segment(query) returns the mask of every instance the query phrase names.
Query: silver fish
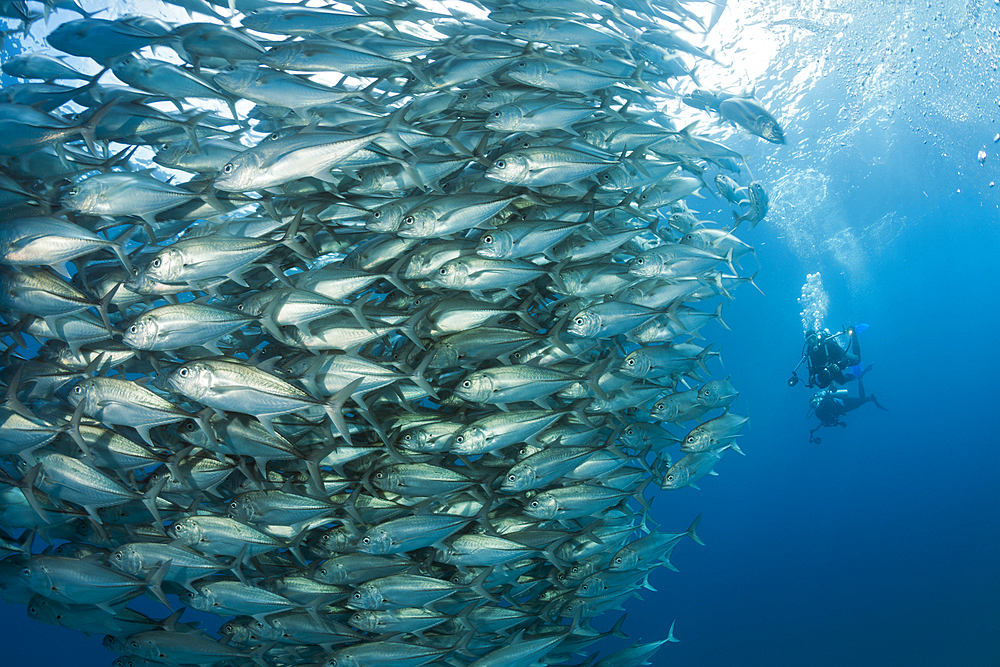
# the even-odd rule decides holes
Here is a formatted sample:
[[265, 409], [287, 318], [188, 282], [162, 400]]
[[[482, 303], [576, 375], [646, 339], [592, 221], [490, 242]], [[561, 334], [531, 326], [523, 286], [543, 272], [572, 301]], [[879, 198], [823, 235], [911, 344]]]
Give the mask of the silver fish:
[[[712, 56], [669, 31], [710, 22], [687, 5], [648, 0], [495, 3], [481, 8], [363, 1], [347, 7], [280, 6], [263, 0], [169, 0], [192, 19], [175, 25], [146, 16], [71, 21], [49, 32], [53, 50], [95, 61], [80, 89], [40, 82], [4, 86], [0, 111], [4, 172], [0, 179], [0, 306], [8, 348], [0, 426], [0, 569], [0, 598], [31, 605], [34, 618], [103, 634], [121, 666], [444, 664], [515, 667], [571, 661], [603, 636], [591, 619], [628, 601], [686, 540], [644, 524], [651, 480], [667, 490], [703, 476], [737, 440], [736, 387], [712, 376], [716, 345], [683, 342], [704, 331], [742, 281], [737, 262], [753, 248], [692, 202], [716, 174], [737, 173], [743, 156], [698, 134], [705, 123], [679, 122], [669, 101], [693, 79], [690, 59]], [[219, 616], [219, 633], [132, 610], [142, 594]], [[768, 211], [762, 183], [731, 193], [739, 221], [760, 222]], [[31, 56], [21, 74], [72, 77], [58, 62]], [[675, 464], [673, 424], [697, 419], [682, 432], [695, 438]], [[85, 80], [104, 66], [130, 87]], [[690, 100], [720, 110], [732, 97], [695, 94]], [[657, 643], [619, 653], [643, 661]], [[172, 177], [145, 172], [151, 155]], [[29, 6], [14, 2], [9, 11], [28, 22]]]

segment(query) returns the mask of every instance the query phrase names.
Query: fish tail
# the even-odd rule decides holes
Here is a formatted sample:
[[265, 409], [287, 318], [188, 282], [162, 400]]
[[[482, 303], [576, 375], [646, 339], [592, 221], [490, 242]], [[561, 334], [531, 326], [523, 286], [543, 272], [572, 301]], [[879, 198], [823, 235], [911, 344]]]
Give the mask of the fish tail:
[[499, 602], [498, 598], [487, 590], [484, 586], [485, 583], [492, 574], [496, 567], [497, 566], [493, 565], [483, 571], [469, 586], [474, 591], [484, 598], [493, 602]]
[[340, 436], [350, 445], [352, 444], [348, 427], [343, 415], [343, 408], [347, 400], [364, 381], [364, 377], [359, 377], [338, 392], [324, 405], [324, 409], [327, 414], [336, 428]]
[[169, 609], [173, 609], [165, 596], [162, 586], [165, 577], [173, 561], [168, 559], [160, 564], [157, 568], [151, 571], [145, 580], [145, 584], [148, 590], [161, 602]]
[[686, 532], [695, 542], [703, 546], [705, 546], [703, 541], [701, 539], [696, 533], [696, 529], [703, 515], [699, 514], [693, 521], [689, 527]]

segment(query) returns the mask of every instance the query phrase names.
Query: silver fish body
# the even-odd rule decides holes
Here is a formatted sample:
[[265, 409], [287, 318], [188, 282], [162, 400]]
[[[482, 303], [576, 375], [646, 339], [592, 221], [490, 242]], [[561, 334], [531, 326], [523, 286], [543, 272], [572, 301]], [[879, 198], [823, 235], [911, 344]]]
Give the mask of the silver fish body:
[[96, 377], [88, 379], [76, 385], [70, 393], [69, 400], [75, 406], [81, 406], [83, 413], [109, 425], [127, 425], [136, 429], [147, 443], [151, 444], [148, 431], [155, 426], [173, 423], [188, 418], [189, 414], [148, 389], [128, 380]]

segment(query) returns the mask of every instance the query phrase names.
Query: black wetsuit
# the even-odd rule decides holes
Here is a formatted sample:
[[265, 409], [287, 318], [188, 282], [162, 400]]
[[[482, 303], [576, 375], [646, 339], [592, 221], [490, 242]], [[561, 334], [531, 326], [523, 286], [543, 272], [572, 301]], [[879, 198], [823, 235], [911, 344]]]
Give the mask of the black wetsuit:
[[833, 382], [843, 384], [853, 379], [853, 375], [847, 375], [843, 372], [860, 362], [860, 349], [857, 333], [852, 331], [850, 338], [850, 352], [845, 351], [836, 341], [836, 335], [826, 334], [818, 334], [820, 340], [811, 344], [808, 339], [805, 345], [803, 355], [807, 362], [809, 374], [809, 381], [807, 386], [825, 388]]
[[864, 404], [869, 399], [865, 398], [862, 391], [862, 397], [857, 398], [851, 397], [838, 397], [833, 394], [827, 394], [816, 407], [814, 411], [816, 416], [819, 418], [823, 426], [833, 426], [838, 425], [840, 417]]
[[874, 394], [866, 395], [862, 379], [858, 378], [859, 397], [851, 397], [846, 394], [846, 390], [840, 390], [836, 392], [828, 392], [814, 408], [814, 413], [820, 420], [821, 424], [810, 431], [810, 442], [820, 442], [819, 438], [814, 438], [815, 432], [823, 427], [831, 427], [839, 425], [846, 427], [846, 424], [839, 419], [847, 413], [860, 407], [869, 401], [874, 403], [880, 410], [887, 410], [878, 401]]

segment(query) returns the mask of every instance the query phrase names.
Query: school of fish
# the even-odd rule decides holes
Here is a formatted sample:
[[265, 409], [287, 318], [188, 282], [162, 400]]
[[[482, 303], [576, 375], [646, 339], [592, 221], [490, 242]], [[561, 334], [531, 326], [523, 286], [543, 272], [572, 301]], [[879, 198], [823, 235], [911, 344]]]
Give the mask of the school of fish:
[[[741, 155], [675, 122], [667, 108], [682, 101], [776, 143], [785, 141], [780, 126], [754, 99], [694, 89], [694, 63], [714, 57], [689, 42], [712, 25], [725, 5], [663, 0], [481, 0], [443, 5], [368, 0], [325, 6], [246, 0], [170, 0], [193, 18], [175, 25], [145, 15], [101, 19], [64, 0], [44, 7], [80, 15], [55, 26], [46, 37], [51, 48], [74, 59], [30, 52], [4, 62], [4, 72], [26, 80], [0, 89], [0, 308], [3, 318], [5, 396], [0, 414], [0, 595], [38, 620], [104, 636], [119, 665], [319, 665], [327, 667], [454, 665], [521, 667], [579, 661], [593, 643], [623, 630], [597, 631], [591, 621], [637, 595], [685, 536], [699, 543], [696, 517], [682, 532], [664, 532], [650, 519], [648, 490], [695, 486], [736, 443], [747, 418], [729, 411], [738, 393], [728, 379], [710, 379], [716, 351], [699, 334], [747, 277], [737, 271], [752, 247], [735, 236], [739, 224], [763, 220], [769, 203], [760, 182], [739, 183]], [[660, 641], [636, 644], [595, 661], [599, 667], [641, 666], [674, 634], [671, 625]], [[689, 201], [716, 193], [734, 209], [730, 226], [699, 220]], [[4, 4], [6, 15], [41, 21], [24, 2]], [[186, 608], [217, 616], [218, 633], [200, 628], [207, 618]]]

